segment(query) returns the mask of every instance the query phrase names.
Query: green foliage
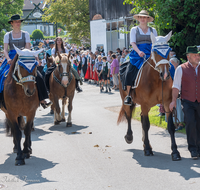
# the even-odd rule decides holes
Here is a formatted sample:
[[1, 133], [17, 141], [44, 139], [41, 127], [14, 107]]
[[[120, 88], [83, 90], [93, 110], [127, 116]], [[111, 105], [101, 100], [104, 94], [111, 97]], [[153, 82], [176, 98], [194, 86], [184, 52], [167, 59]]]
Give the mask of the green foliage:
[[36, 29], [32, 32], [31, 36], [32, 34], [32, 39], [44, 39], [44, 36], [42, 31], [38, 29]]
[[62, 23], [65, 27], [66, 25], [66, 30], [72, 35], [70, 36], [75, 43], [80, 44], [81, 40], [88, 41], [89, 41], [90, 35], [89, 14], [89, 0], [55, 0], [47, 0], [47, 4], [48, 2], [50, 4], [49, 8], [45, 8], [45, 13], [43, 16], [43, 20], [47, 21], [52, 22]]
[[[159, 107], [157, 106], [153, 106], [155, 107], [152, 107], [149, 113], [149, 120], [151, 125], [154, 125], [162, 128], [167, 129], [167, 122], [165, 122], [165, 116], [160, 117], [159, 115], [158, 117], [159, 113]], [[139, 121], [141, 121], [141, 107], [139, 106], [137, 107], [136, 108], [135, 113], [133, 115], [133, 119], [135, 119]], [[186, 132], [184, 127], [182, 130], [178, 131], [179, 132], [183, 133], [185, 134]], [[182, 123], [180, 124], [184, 125], [186, 124]]]
[[22, 14], [22, 11], [21, 11], [23, 7], [24, 1], [25, 0], [0, 0], [0, 43], [2, 43], [3, 39], [2, 30], [4, 29], [8, 31], [12, 30], [11, 29], [11, 25], [9, 24], [8, 23], [10, 17], [15, 14]]
[[0, 45], [3, 45], [3, 39], [6, 32], [3, 30], [0, 32]]
[[155, 18], [154, 24], [158, 27], [158, 33], [161, 35], [165, 35], [171, 30], [173, 31], [173, 35], [170, 41], [170, 44], [173, 48], [178, 56], [181, 58], [186, 59], [184, 54], [187, 46], [192, 45], [200, 45], [200, 16], [199, 12], [200, 2], [199, 0], [153, 0], [155, 1], [149, 0], [125, 0], [124, 3], [132, 3], [134, 8], [132, 9], [133, 13], [139, 13], [143, 8], [149, 11], [150, 15]]

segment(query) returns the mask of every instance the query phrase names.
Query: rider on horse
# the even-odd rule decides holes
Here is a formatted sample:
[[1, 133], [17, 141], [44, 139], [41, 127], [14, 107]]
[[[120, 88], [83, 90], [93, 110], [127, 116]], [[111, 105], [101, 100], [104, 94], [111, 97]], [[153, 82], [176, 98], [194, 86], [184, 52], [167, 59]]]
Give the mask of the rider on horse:
[[140, 24], [137, 26], [132, 28], [130, 34], [130, 42], [133, 48], [133, 51], [129, 54], [131, 64], [129, 64], [126, 72], [125, 79], [125, 85], [127, 88], [128, 94], [125, 99], [124, 102], [125, 105], [132, 105], [132, 99], [130, 95], [131, 88], [136, 78], [138, 72], [144, 62], [144, 58], [147, 59], [149, 58], [151, 51], [151, 45], [152, 43], [150, 37], [151, 31], [155, 36], [156, 38], [157, 34], [157, 33], [156, 29], [147, 26], [148, 22], [152, 22], [154, 20], [153, 17], [149, 16], [148, 12], [146, 10], [142, 10], [139, 14], [134, 15], [134, 18], [139, 21]]
[[[6, 78], [7, 74], [9, 70], [12, 59], [14, 58], [16, 54], [16, 50], [14, 48], [13, 44], [18, 48], [25, 48], [30, 49], [30, 37], [28, 33], [28, 32], [23, 31], [22, 32], [20, 28], [22, 20], [23, 21], [18, 14], [12, 16], [8, 23], [12, 25], [13, 30], [9, 32], [6, 33], [4, 37], [4, 54], [6, 59], [5, 59], [0, 68], [0, 103], [4, 102], [3, 101], [3, 94], [4, 82]], [[43, 100], [48, 98], [48, 95], [45, 84], [43, 80], [42, 75], [38, 72], [37, 71], [36, 84], [37, 86], [40, 103], [43, 107], [44, 108], [48, 107], [51, 103], [47, 103]], [[8, 53], [8, 47], [10, 51]]]

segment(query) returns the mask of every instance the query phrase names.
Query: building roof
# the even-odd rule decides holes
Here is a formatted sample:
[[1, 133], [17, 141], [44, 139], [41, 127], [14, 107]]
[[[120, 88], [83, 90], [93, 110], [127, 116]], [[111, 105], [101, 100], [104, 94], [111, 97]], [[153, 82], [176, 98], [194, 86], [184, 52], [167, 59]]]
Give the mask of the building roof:
[[[41, 2], [41, 0], [24, 0], [24, 4], [23, 11], [26, 10], [33, 10], [31, 9], [35, 8], [34, 4], [31, 3], [31, 1], [37, 5], [37, 4]], [[42, 1], [43, 3], [39, 5], [41, 6], [38, 6], [42, 9], [43, 6], [45, 2], [44, 0]]]

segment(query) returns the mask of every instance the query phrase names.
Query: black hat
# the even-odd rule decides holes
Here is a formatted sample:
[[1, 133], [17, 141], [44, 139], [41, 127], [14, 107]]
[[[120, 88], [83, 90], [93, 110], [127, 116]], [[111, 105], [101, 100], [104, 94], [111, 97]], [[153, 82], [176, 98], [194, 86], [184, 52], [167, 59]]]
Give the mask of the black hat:
[[20, 20], [21, 22], [25, 19], [21, 19], [20, 16], [21, 15], [15, 14], [14, 16], [13, 14], [8, 22], [9, 24], [13, 21], [16, 20]]

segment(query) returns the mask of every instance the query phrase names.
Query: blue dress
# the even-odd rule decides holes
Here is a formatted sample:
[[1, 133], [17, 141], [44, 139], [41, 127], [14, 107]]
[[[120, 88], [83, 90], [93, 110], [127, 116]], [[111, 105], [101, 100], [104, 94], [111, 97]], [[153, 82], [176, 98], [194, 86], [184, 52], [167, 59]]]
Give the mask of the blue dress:
[[[130, 54], [129, 56], [131, 64], [135, 66], [136, 67], [138, 68], [136, 69], [140, 69], [144, 62], [145, 61], [143, 57], [140, 57], [136, 51], [134, 49]], [[140, 51], [143, 51], [146, 55], [145, 59], [147, 60], [150, 57], [152, 44], [148, 44], [146, 43], [144, 44], [138, 44], [137, 46]]]
[[[4, 82], [9, 71], [10, 65], [11, 64], [7, 64], [7, 60], [6, 58], [0, 67], [0, 93], [3, 91], [4, 87]], [[12, 50], [9, 52], [9, 56], [11, 60], [12, 59], [14, 58], [16, 54], [16, 50]]]

